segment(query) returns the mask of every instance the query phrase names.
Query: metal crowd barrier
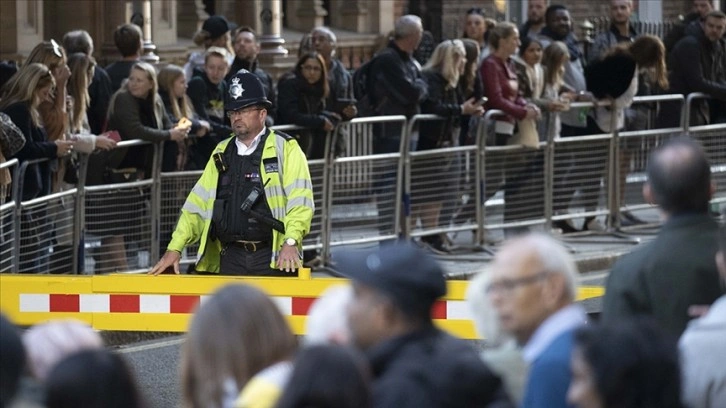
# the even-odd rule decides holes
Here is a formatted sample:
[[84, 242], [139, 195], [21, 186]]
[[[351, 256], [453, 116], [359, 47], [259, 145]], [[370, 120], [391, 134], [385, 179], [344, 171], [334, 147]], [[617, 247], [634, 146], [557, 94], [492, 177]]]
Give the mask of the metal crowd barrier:
[[[475, 212], [475, 193], [476, 167], [473, 159], [476, 157], [477, 146], [453, 146], [421, 151], [411, 149], [403, 152], [404, 170], [404, 194], [403, 198], [405, 214], [403, 229], [404, 237], [418, 237], [427, 235], [465, 231], [475, 231], [477, 227]], [[448, 119], [437, 115], [416, 115], [409, 120], [405, 146], [413, 147], [415, 142], [412, 137], [417, 134], [417, 128], [428, 126], [433, 122], [441, 122]]]
[[[323, 246], [322, 260], [327, 263], [330, 259], [330, 248], [334, 246], [378, 242], [397, 238], [401, 231], [401, 159], [405, 146], [406, 118], [402, 116], [381, 116], [358, 118], [339, 124], [333, 144], [337, 143], [337, 139], [345, 134], [356, 148], [349, 150], [349, 156], [329, 158], [330, 176], [326, 199], [328, 212], [323, 235], [326, 240]], [[376, 132], [386, 130], [390, 133], [392, 128], [394, 135], [388, 134], [390, 140], [399, 140], [399, 149], [394, 153], [373, 154], [373, 143], [381, 143], [381, 139], [374, 140], [372, 135]], [[362, 128], [363, 134], [355, 133]], [[366, 179], [360, 173], [369, 175]]]
[[[684, 126], [685, 132], [693, 138], [701, 142], [708, 157], [711, 164], [712, 180], [716, 185], [717, 189], [712, 198], [712, 211], [719, 212], [721, 204], [726, 202], [726, 123], [692, 126], [689, 119]], [[686, 101], [685, 118], [690, 118], [693, 102], [702, 99], [711, 99], [708, 95], [701, 93], [693, 93], [688, 95]]]
[[11, 194], [12, 187], [18, 185], [18, 170], [19, 162], [16, 158], [0, 163], [0, 172], [9, 171], [11, 178], [11, 185], [0, 186], [0, 272], [7, 272], [16, 271], [18, 266], [14, 254], [16, 245], [19, 240], [18, 236], [19, 232], [16, 228], [15, 220], [16, 218], [16, 209], [18, 205], [15, 195]]
[[[411, 150], [419, 127], [445, 119], [434, 115], [364, 117], [341, 123], [326, 141], [326, 158], [309, 161], [316, 209], [310, 234], [303, 240], [304, 250], [319, 250], [323, 264], [329, 264], [331, 247], [369, 243], [400, 238], [409, 239], [431, 234], [472, 231], [476, 246], [485, 246], [487, 231], [542, 225], [547, 231], [553, 220], [574, 220], [589, 216], [606, 217], [609, 235], [621, 231], [620, 215], [625, 211], [642, 212], [653, 207], [643, 202], [640, 193], [650, 150], [669, 138], [686, 132], [703, 143], [712, 165], [713, 175], [718, 187], [713, 203], [717, 206], [726, 201], [726, 124], [691, 126], [683, 119], [679, 127], [621, 131], [576, 137], [555, 138], [551, 130], [536, 148], [487, 145], [487, 135], [497, 111], [489, 110], [478, 127], [476, 145], [446, 147], [423, 151]], [[0, 167], [13, 169], [13, 196], [0, 204], [0, 271], [94, 273], [148, 270], [164, 250], [178, 218], [179, 211], [201, 172], [161, 173], [162, 144], [154, 144], [154, 172], [146, 179], [125, 183], [87, 186], [88, 156], [81, 156], [78, 186], [25, 202], [21, 201], [24, 176], [29, 167], [45, 161], [7, 162]], [[682, 118], [689, 117], [692, 102], [706, 96], [692, 93], [687, 99], [678, 94], [635, 98], [633, 108], [674, 101], [685, 105]], [[438, 222], [417, 225], [422, 202], [438, 210]], [[196, 247], [191, 246], [183, 254], [184, 263], [194, 262]], [[342, 137], [346, 143], [342, 156], [336, 157], [335, 147]], [[119, 142], [120, 148], [150, 144], [141, 141]], [[376, 153], [376, 143], [388, 143], [388, 153]], [[572, 103], [571, 109], [592, 108], [594, 103]], [[290, 131], [301, 129], [294, 126], [277, 126], [275, 130]], [[387, 129], [389, 138], [374, 137]], [[125, 265], [113, 264], [112, 260], [124, 259]], [[558, 213], [569, 205], [571, 211]]]
[[[610, 222], [613, 229], [622, 230], [623, 213], [628, 212], [650, 225], [660, 223], [659, 218], [648, 217], [648, 210], [652, 210], [652, 205], [644, 200], [642, 193], [642, 186], [647, 178], [645, 173], [650, 152], [655, 148], [669, 139], [683, 134], [683, 117], [679, 127], [673, 128], [655, 128], [652, 124], [644, 129], [622, 130], [614, 132], [614, 136], [617, 141], [616, 164], [616, 175], [613, 179], [613, 184]], [[635, 98], [631, 107], [636, 115], [651, 110], [651, 105], [659, 105], [664, 102], [672, 102], [684, 105], [685, 99], [682, 95], [656, 95]], [[636, 229], [641, 227], [635, 225], [625, 229]]]

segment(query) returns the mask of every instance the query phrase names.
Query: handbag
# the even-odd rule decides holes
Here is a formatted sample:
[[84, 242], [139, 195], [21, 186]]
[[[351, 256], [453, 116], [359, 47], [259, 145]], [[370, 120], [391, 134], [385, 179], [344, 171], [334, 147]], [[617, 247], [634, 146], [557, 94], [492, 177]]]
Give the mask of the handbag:
[[510, 145], [521, 145], [530, 148], [539, 148], [539, 137], [536, 123], [534, 119], [524, 119], [517, 122], [517, 127], [518, 131], [512, 137], [509, 142]]
[[10, 158], [20, 151], [25, 144], [26, 140], [24, 135], [20, 129], [14, 124], [12, 120], [7, 114], [0, 112], [0, 146], [3, 156], [7, 158]]
[[138, 180], [138, 168], [126, 168], [118, 169], [106, 168], [104, 175], [104, 184], [114, 184], [132, 182]]

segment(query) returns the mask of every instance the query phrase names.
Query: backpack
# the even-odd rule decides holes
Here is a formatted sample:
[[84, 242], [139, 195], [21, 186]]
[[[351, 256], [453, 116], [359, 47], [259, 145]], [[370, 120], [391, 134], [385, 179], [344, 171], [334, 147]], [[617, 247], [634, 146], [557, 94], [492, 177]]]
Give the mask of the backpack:
[[376, 58], [374, 57], [360, 66], [354, 73], [352, 78], [353, 84], [353, 92], [354, 96], [357, 101], [356, 105], [359, 117], [364, 116], [372, 116], [377, 115], [375, 103], [372, 100], [369, 85], [372, 73], [371, 68]]

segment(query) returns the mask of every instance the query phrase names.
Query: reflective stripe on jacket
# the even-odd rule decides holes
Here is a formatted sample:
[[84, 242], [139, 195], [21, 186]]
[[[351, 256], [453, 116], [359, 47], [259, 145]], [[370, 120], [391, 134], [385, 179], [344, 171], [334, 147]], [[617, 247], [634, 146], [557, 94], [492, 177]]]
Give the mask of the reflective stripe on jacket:
[[[285, 226], [285, 235], [273, 229], [271, 268], [275, 268], [279, 253], [285, 238], [294, 238], [298, 244], [298, 249], [302, 248], [302, 239], [309, 232], [314, 210], [312, 183], [306, 159], [296, 140], [277, 134], [269, 128], [269, 134], [265, 142], [260, 165], [261, 182], [264, 186], [265, 196], [274, 218], [282, 221]], [[208, 239], [219, 174], [211, 156], [201, 176], [189, 194], [181, 212], [180, 218], [167, 249], [181, 252], [184, 247], [200, 241], [196, 265], [196, 271], [219, 273], [220, 263], [221, 241]], [[277, 157], [279, 173], [267, 173], [264, 164], [265, 159]], [[223, 153], [228, 144], [235, 140], [233, 136], [218, 144], [212, 154]]]

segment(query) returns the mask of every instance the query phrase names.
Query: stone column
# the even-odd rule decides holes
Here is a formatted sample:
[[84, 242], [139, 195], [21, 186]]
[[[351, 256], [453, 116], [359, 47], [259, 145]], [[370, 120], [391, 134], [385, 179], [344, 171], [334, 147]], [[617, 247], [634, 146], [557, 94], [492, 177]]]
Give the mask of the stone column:
[[261, 27], [259, 38], [261, 47], [259, 58], [262, 59], [273, 58], [277, 56], [286, 56], [288, 51], [282, 45], [286, 42], [281, 36], [282, 23], [281, 8], [281, 0], [262, 0], [259, 16]]
[[202, 0], [177, 0], [177, 36], [183, 38], [193, 38], [194, 34], [201, 28], [201, 22], [210, 16], [205, 12], [205, 8]]
[[143, 0], [141, 13], [143, 17], [143, 24], [142, 28], [143, 36], [143, 54], [140, 60], [154, 64], [159, 62], [159, 57], [155, 54], [156, 46], [152, 41], [152, 29], [151, 6], [151, 0]]
[[324, 18], [328, 13], [322, 6], [322, 0], [288, 0], [288, 7], [287, 24], [289, 28], [300, 31], [307, 32], [313, 28], [324, 24]]
[[374, 1], [369, 3], [369, 17], [368, 21], [369, 27], [369, 32], [383, 35], [387, 35], [394, 28], [395, 12], [394, 7], [396, 2], [392, 1], [387, 1]]
[[331, 10], [328, 11], [331, 16], [331, 26], [360, 33], [368, 31], [367, 23], [368, 15], [368, 8], [365, 1], [361, 0], [331, 0]]
[[152, 2], [152, 37], [157, 45], [163, 47], [177, 44], [177, 0], [157, 0]]
[[44, 40], [44, 1], [0, 1], [0, 53], [5, 58], [16, 59], [18, 55], [23, 55], [27, 56], [32, 49], [40, 42]]

